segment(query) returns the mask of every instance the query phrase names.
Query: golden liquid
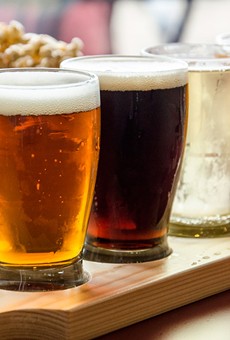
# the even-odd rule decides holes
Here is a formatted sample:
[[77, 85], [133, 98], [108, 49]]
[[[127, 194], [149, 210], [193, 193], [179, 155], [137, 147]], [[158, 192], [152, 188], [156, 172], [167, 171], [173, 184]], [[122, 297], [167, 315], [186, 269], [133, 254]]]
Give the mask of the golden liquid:
[[96, 175], [98, 158], [99, 127], [99, 108], [91, 111], [78, 113], [50, 115], [28, 116], [6, 116], [0, 115], [0, 252], [0, 262], [13, 265], [31, 265], [35, 266], [67, 262], [79, 255], [83, 246]]

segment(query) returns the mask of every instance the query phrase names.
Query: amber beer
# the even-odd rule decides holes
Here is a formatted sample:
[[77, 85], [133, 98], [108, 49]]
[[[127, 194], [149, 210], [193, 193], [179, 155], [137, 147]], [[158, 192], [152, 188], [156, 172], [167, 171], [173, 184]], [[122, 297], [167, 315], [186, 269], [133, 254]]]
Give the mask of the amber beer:
[[[76, 75], [64, 74], [64, 79], [57, 77], [55, 88], [49, 85], [55, 74], [31, 74], [32, 71], [25, 74], [0, 74], [0, 85], [4, 76], [6, 81], [12, 82], [11, 77], [15, 77], [15, 84], [22, 81], [26, 84], [18, 89], [8, 86], [0, 86], [0, 260], [1, 264], [24, 266], [42, 266], [56, 264], [71, 263], [81, 252], [85, 236], [93, 190], [95, 182], [98, 158], [99, 128], [99, 94], [94, 84], [86, 84], [80, 88], [74, 85]], [[30, 84], [30, 77], [37, 77], [42, 86], [28, 90]], [[66, 76], [70, 86], [61, 85], [65, 80]]]
[[172, 203], [172, 199], [182, 152], [186, 120], [186, 101], [187, 75], [185, 65], [159, 59], [155, 62], [143, 57], [129, 58], [89, 57], [76, 59], [72, 62], [63, 63], [64, 67], [74, 67], [87, 70], [95, 71], [100, 80], [102, 120], [101, 125], [101, 144], [99, 165], [92, 210], [87, 235], [85, 254], [86, 259], [110, 262], [136, 262], [156, 259], [168, 255], [171, 251], [167, 244], [167, 235], [168, 221]]

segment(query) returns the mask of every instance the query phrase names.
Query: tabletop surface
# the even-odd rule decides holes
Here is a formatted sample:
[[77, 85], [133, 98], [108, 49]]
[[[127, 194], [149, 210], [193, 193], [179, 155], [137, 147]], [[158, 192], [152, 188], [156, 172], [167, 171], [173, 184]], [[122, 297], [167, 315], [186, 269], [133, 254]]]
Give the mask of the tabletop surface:
[[136, 340], [194, 340], [230, 340], [230, 290], [226, 291], [204, 299], [162, 314], [119, 330], [97, 338], [97, 340], [125, 340], [129, 339]]

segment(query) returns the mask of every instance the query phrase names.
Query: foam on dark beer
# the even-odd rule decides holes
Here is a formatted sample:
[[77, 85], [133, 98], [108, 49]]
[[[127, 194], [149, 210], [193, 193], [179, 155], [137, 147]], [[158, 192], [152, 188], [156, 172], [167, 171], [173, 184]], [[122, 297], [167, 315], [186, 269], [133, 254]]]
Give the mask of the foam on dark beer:
[[187, 64], [183, 62], [174, 60], [167, 60], [170, 58], [165, 58], [157, 57], [158, 61], [148, 57], [133, 56], [133, 61], [130, 61], [129, 57], [125, 60], [125, 56], [119, 60], [120, 56], [114, 56], [113, 58], [105, 56], [92, 56], [84, 57], [73, 58], [62, 62], [61, 67], [87, 71], [96, 73], [100, 80], [100, 86], [101, 90], [118, 91], [127, 91], [143, 90], [143, 91], [159, 89], [165, 89], [179, 87], [188, 83], [187, 74]]

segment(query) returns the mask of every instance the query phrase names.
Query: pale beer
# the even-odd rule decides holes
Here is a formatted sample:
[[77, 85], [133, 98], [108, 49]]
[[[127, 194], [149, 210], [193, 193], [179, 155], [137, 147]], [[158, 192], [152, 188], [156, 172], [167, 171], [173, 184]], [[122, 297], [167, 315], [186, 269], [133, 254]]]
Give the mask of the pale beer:
[[171, 215], [170, 231], [172, 235], [200, 237], [214, 237], [230, 235], [230, 115], [230, 58], [228, 45], [204, 44], [187, 44], [178, 43], [174, 44], [167, 44], [148, 48], [142, 53], [150, 56], [165, 55], [184, 60], [188, 63], [189, 75], [189, 111], [188, 130], [185, 150], [181, 173]]

